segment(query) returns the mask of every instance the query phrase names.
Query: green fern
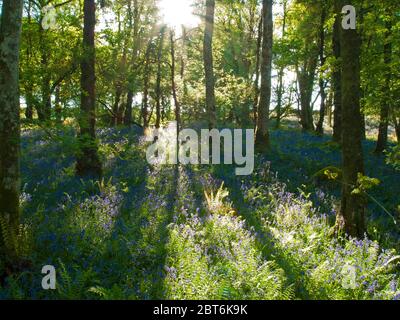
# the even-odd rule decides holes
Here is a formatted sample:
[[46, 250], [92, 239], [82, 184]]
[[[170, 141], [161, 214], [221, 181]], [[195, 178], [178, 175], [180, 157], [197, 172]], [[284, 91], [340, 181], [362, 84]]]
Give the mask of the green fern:
[[96, 275], [91, 268], [83, 270], [76, 266], [74, 266], [73, 270], [74, 275], [72, 276], [72, 272], [69, 272], [62, 261], [59, 259], [60, 269], [61, 269], [59, 273], [61, 281], [58, 282], [57, 287], [58, 292], [62, 298], [67, 299], [83, 299], [87, 298], [88, 288], [99, 282], [96, 279]]
[[20, 224], [16, 229], [11, 227], [8, 217], [0, 216], [0, 223], [1, 239], [3, 243], [7, 256], [11, 257], [12, 260], [17, 260], [25, 258], [30, 254], [32, 247], [32, 241], [30, 229], [28, 225]]
[[97, 287], [92, 287], [87, 291], [94, 294], [103, 300], [121, 300], [126, 299], [126, 295], [124, 293], [123, 289], [116, 285], [114, 285], [111, 289], [107, 289], [102, 287], [96, 286]]

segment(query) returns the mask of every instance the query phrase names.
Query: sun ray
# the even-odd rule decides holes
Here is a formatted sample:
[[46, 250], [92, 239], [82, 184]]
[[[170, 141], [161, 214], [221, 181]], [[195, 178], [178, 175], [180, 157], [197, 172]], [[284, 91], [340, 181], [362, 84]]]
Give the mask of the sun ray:
[[180, 29], [181, 25], [188, 27], [194, 27], [199, 24], [199, 18], [194, 15], [193, 0], [160, 0], [159, 5], [160, 13], [165, 24], [172, 28], [176, 29]]

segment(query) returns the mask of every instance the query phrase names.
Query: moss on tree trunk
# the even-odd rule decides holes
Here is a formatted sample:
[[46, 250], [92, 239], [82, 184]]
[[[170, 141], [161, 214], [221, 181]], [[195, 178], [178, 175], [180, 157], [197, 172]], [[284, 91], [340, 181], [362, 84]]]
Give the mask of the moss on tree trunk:
[[96, 21], [95, 12], [95, 0], [84, 0], [84, 19], [83, 46], [84, 52], [81, 64], [81, 112], [79, 122], [80, 126], [80, 130], [78, 138], [80, 149], [77, 159], [77, 176], [91, 176], [100, 177], [102, 172], [101, 163], [98, 154], [98, 147], [96, 141], [95, 124], [96, 126], [95, 97], [95, 85], [96, 81], [95, 74], [95, 25]]
[[[23, 0], [3, 0], [0, 33], [0, 140], [0, 210], [1, 222], [7, 226], [7, 232], [17, 232], [19, 223], [20, 168], [19, 170], [20, 152], [20, 129], [19, 106], [19, 55], [22, 12]], [[5, 246], [4, 239], [0, 229], [0, 260], [2, 254], [7, 254], [8, 257], [13, 254], [13, 249], [9, 245]]]
[[360, 66], [361, 44], [361, 38], [357, 30], [352, 29], [346, 30], [342, 29], [341, 34], [342, 79], [341, 85], [342, 89], [342, 141], [343, 163], [343, 180], [341, 209], [338, 215], [338, 227], [351, 236], [358, 237], [363, 237], [365, 232], [365, 205], [363, 197], [357, 194], [353, 194], [353, 190], [357, 187], [359, 173], [364, 174], [362, 142], [362, 136], [360, 102]]
[[272, 63], [273, 28], [273, 18], [272, 7], [273, 5], [272, 0], [263, 0], [263, 33], [262, 48], [261, 71], [261, 84], [260, 97], [258, 109], [256, 136], [256, 140], [255, 144], [258, 151], [266, 151], [269, 147], [269, 115], [271, 95], [271, 85]]

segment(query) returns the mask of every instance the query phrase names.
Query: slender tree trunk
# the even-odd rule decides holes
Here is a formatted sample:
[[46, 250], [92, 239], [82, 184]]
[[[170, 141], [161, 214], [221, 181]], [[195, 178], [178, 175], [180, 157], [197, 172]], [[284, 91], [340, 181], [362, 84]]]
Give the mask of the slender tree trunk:
[[[23, 0], [3, 0], [1, 17], [0, 34], [0, 104], [1, 108], [0, 117], [0, 139], [1, 143], [0, 156], [0, 223], [7, 226], [7, 232], [11, 232], [14, 236], [18, 232], [20, 208], [19, 207], [20, 183], [20, 116], [19, 112], [20, 108], [19, 101], [19, 53], [21, 32]], [[5, 254], [5, 259], [7, 263], [12, 262], [15, 258], [15, 248], [12, 243], [5, 244], [1, 228], [0, 229], [0, 260]]]
[[321, 67], [319, 80], [320, 94], [321, 101], [320, 108], [320, 116], [319, 121], [316, 128], [316, 133], [323, 136], [324, 130], [324, 123], [326, 111], [326, 99], [325, 82], [323, 72], [324, 67], [326, 62], [325, 51], [325, 31], [326, 13], [326, 9], [325, 4], [322, 4], [321, 13], [320, 38], [319, 49], [320, 67]]
[[126, 107], [125, 109], [124, 120], [124, 124], [128, 126], [130, 126], [132, 123], [132, 114], [133, 98], [133, 94], [132, 90], [128, 90]]
[[[280, 66], [278, 74], [278, 82], [277, 97], [276, 118], [276, 128], [279, 129], [281, 124], [282, 116], [282, 106], [283, 102], [284, 86], [283, 88], [284, 72], [285, 68]], [[287, 6], [287, 1], [283, 1], [283, 16], [282, 35], [282, 39], [285, 39], [286, 33], [286, 28]]]
[[256, 64], [255, 71], [254, 90], [253, 111], [254, 125], [255, 129], [257, 126], [258, 106], [260, 94], [259, 79], [260, 81], [260, 63], [261, 49], [263, 33], [263, 17], [260, 17], [258, 28], [257, 44], [256, 51]]
[[183, 94], [181, 100], [181, 104], [183, 105], [187, 104], [189, 94], [188, 87], [188, 82], [186, 79], [186, 70], [187, 52], [187, 48], [188, 34], [185, 26], [182, 26], [182, 38], [181, 57], [180, 61], [181, 59], [180, 77], [182, 82], [183, 90]]
[[126, 105], [124, 117], [124, 125], [130, 126], [132, 122], [132, 111], [134, 92], [133, 93], [134, 87], [134, 80], [136, 76], [135, 71], [136, 73], [135, 66], [137, 58], [137, 53], [139, 45], [139, 32], [140, 16], [138, 0], [133, 0], [133, 13], [132, 9], [130, 0], [128, 3], [129, 23], [130, 29], [133, 29], [133, 52], [131, 61], [130, 66], [130, 80], [128, 84], [127, 104]]
[[[362, 109], [361, 110], [361, 137], [363, 141], [367, 139], [367, 130], [366, 126], [367, 124], [366, 120], [366, 116]], [[361, 99], [362, 99], [364, 94], [363, 90], [361, 90]]]
[[80, 149], [77, 158], [77, 163], [76, 170], [78, 176], [91, 176], [100, 177], [102, 173], [102, 168], [98, 153], [98, 149], [95, 130], [96, 122], [96, 112], [95, 108], [96, 100], [95, 88], [96, 84], [95, 69], [95, 32], [96, 16], [95, 18], [96, 7], [95, 0], [84, 0], [84, 19], [83, 42], [83, 57], [81, 63], [81, 112], [79, 121], [80, 129], [78, 140]]
[[121, 99], [122, 93], [122, 88], [118, 83], [117, 86], [115, 90], [115, 96], [114, 103], [112, 109], [112, 116], [110, 125], [112, 126], [116, 126], [118, 123], [118, 117]]
[[161, 125], [161, 92], [162, 70], [162, 54], [164, 42], [165, 28], [164, 26], [160, 31], [158, 47], [157, 60], [157, 69], [156, 92], [156, 122], [155, 126], [158, 130], [159, 129]]
[[143, 125], [144, 129], [147, 129], [149, 125], [150, 120], [149, 113], [149, 93], [150, 71], [150, 59], [151, 47], [151, 43], [149, 40], [148, 45], [146, 50], [146, 54], [144, 70], [143, 89], [142, 114]]
[[117, 121], [116, 121], [118, 126], [122, 125], [124, 122], [125, 109], [126, 105], [127, 105], [126, 100], [127, 95], [126, 94], [123, 98], [123, 100], [120, 104], [118, 110], [117, 117]]
[[315, 75], [317, 64], [317, 59], [313, 57], [310, 57], [308, 62], [304, 65], [303, 70], [297, 69], [299, 90], [300, 100], [300, 120], [303, 131], [314, 131], [313, 113], [312, 100], [313, 89], [314, 85]]
[[129, 89], [128, 91], [127, 98], [127, 102], [124, 115], [124, 125], [129, 126], [131, 126], [132, 122], [132, 118], [133, 98], [133, 93], [132, 89]]
[[341, 30], [342, 81], [342, 127], [343, 177], [342, 200], [341, 209], [337, 218], [337, 223], [340, 230], [344, 230], [348, 235], [356, 237], [363, 237], [365, 233], [365, 205], [363, 197], [357, 194], [353, 194], [353, 190], [358, 186], [358, 174], [364, 174], [362, 142], [361, 116], [360, 105], [360, 66], [361, 44], [361, 38], [357, 30]]
[[395, 128], [396, 135], [398, 144], [400, 145], [400, 119], [397, 119], [397, 117], [394, 111], [393, 110], [394, 115], [393, 113], [393, 121]]
[[205, 74], [206, 96], [206, 107], [208, 116], [209, 128], [212, 129], [216, 127], [216, 110], [215, 87], [215, 81], [213, 59], [213, 41], [214, 27], [215, 5], [215, 0], [206, 0], [205, 30], [204, 34], [203, 53], [204, 64]]
[[176, 85], [175, 76], [176, 71], [175, 62], [175, 44], [174, 33], [172, 29], [170, 32], [171, 55], [171, 85], [173, 98], [175, 106], [175, 118], [177, 125], [177, 132], [179, 133], [181, 125], [181, 119], [180, 104], [178, 100]]
[[45, 31], [42, 26], [42, 21], [43, 17], [40, 18], [39, 25], [39, 41], [41, 60], [41, 67], [43, 71], [42, 77], [41, 88], [41, 92], [42, 100], [38, 110], [38, 117], [40, 121], [47, 121], [51, 119], [51, 74], [48, 70], [49, 56], [49, 50], [47, 45], [47, 41], [45, 38]]
[[55, 111], [56, 121], [59, 125], [60, 124], [62, 123], [62, 114], [61, 97], [60, 98], [61, 91], [60, 93], [61, 89], [60, 86], [57, 86], [55, 90]]
[[258, 111], [256, 135], [256, 139], [255, 143], [256, 149], [260, 152], [266, 151], [269, 147], [269, 115], [271, 95], [272, 56], [273, 34], [273, 15], [272, 10], [273, 4], [273, 0], [263, 0], [263, 30], [262, 53], [261, 76], [261, 90]]
[[332, 76], [332, 82], [334, 94], [334, 118], [333, 137], [333, 141], [337, 143], [341, 143], [342, 139], [342, 98], [341, 75], [341, 43], [340, 39], [341, 29], [341, 7], [339, 1], [335, 1], [335, 10], [336, 16], [334, 24], [333, 33], [333, 39], [332, 44], [333, 50], [333, 54], [335, 58], [335, 64]]
[[[42, 87], [42, 104], [41, 109], [42, 107], [41, 113], [40, 120], [45, 121], [47, 121], [51, 119], [51, 109], [52, 105], [51, 100], [51, 92], [50, 77], [47, 73], [43, 78]], [[45, 64], [47, 65], [47, 61]]]
[[327, 107], [327, 113], [328, 119], [327, 119], [329, 127], [332, 128], [333, 126], [333, 91], [330, 91], [329, 96], [328, 94]]
[[[27, 83], [25, 89], [26, 93], [25, 97], [27, 108], [26, 106], [25, 115], [26, 119], [31, 120], [33, 120], [34, 104], [33, 89], [33, 85], [31, 82]], [[28, 33], [27, 45], [26, 54], [28, 58], [28, 61], [31, 65], [32, 61], [32, 38], [31, 33]], [[30, 0], [28, 3], [27, 15], [28, 23], [29, 28], [31, 25], [32, 18], [31, 16], [32, 4]]]
[[389, 125], [391, 94], [390, 95], [391, 87], [391, 78], [392, 72], [391, 68], [392, 58], [392, 25], [391, 21], [386, 21], [386, 29], [384, 51], [385, 75], [385, 87], [383, 88], [384, 96], [381, 103], [379, 132], [377, 143], [375, 151], [376, 154], [382, 154], [387, 147], [388, 141], [388, 129]]
[[187, 35], [187, 31], [185, 26], [182, 26], [182, 52], [180, 62], [181, 60], [180, 73], [180, 77], [183, 81], [184, 80], [185, 72], [185, 65], [186, 47]]
[[27, 107], [26, 108], [25, 112], [25, 116], [28, 120], [32, 120], [33, 119], [34, 105], [33, 90], [32, 85], [28, 84], [26, 90], [26, 94], [25, 98]]

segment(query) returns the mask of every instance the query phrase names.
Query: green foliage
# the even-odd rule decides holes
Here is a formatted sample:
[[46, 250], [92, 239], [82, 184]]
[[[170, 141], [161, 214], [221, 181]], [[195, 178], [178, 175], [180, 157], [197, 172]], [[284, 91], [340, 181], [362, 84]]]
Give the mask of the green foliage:
[[394, 147], [388, 152], [387, 153], [386, 163], [393, 166], [396, 170], [400, 170], [400, 145], [398, 145]]
[[333, 166], [329, 166], [319, 171], [313, 175], [313, 179], [320, 181], [328, 180], [329, 181], [341, 181], [342, 179], [342, 170], [339, 168]]
[[32, 241], [31, 228], [27, 225], [21, 224], [16, 228], [10, 225], [9, 220], [5, 217], [0, 215], [0, 236], [2, 237], [1, 241], [5, 250], [5, 255], [11, 258], [9, 262], [16, 263], [21, 260], [27, 258], [31, 254], [32, 248]]
[[[287, 287], [284, 272], [272, 261], [264, 262], [258, 251], [257, 242], [252, 233], [242, 229], [246, 222], [239, 218], [232, 217], [229, 213], [233, 210], [226, 205], [225, 213], [219, 205], [218, 210], [203, 218], [193, 216], [183, 225], [172, 225], [170, 242], [168, 246], [169, 254], [167, 264], [167, 273], [166, 284], [167, 296], [172, 299], [267, 299], [293, 299], [293, 292], [291, 287]], [[221, 187], [217, 193], [222, 194]]]
[[[332, 237], [332, 225], [326, 215], [320, 216], [313, 208], [312, 203], [304, 196], [299, 198], [292, 194], [282, 195], [282, 188], [277, 184], [269, 186], [269, 203], [260, 204], [256, 209], [256, 213], [260, 218], [264, 232], [270, 235], [274, 245], [269, 245], [269, 249], [282, 267], [288, 274], [289, 279], [302, 279], [296, 282], [296, 291], [302, 298], [309, 299], [392, 299], [396, 296], [399, 280], [396, 270], [398, 259], [394, 250], [385, 250], [379, 247], [378, 243], [367, 239], [362, 240], [350, 239], [346, 237], [337, 239]], [[267, 193], [263, 188], [259, 188], [259, 193]], [[254, 190], [251, 194], [248, 199], [252, 199], [254, 195]], [[368, 185], [372, 182], [368, 180]]]
[[352, 194], [365, 194], [371, 189], [379, 185], [380, 183], [380, 181], [379, 180], [375, 178], [371, 178], [363, 175], [364, 174], [359, 173], [358, 175], [357, 186], [352, 192]]
[[[97, 275], [91, 268], [87, 269], [83, 269], [79, 266], [75, 266], [72, 271], [68, 271], [65, 265], [64, 265], [61, 260], [59, 262], [60, 268], [58, 268], [59, 272], [59, 278], [57, 284], [57, 291], [60, 298], [66, 300], [72, 300], [83, 299], [88, 298], [88, 292], [87, 288], [98, 283], [96, 279]], [[74, 276], [70, 275], [74, 273]]]

